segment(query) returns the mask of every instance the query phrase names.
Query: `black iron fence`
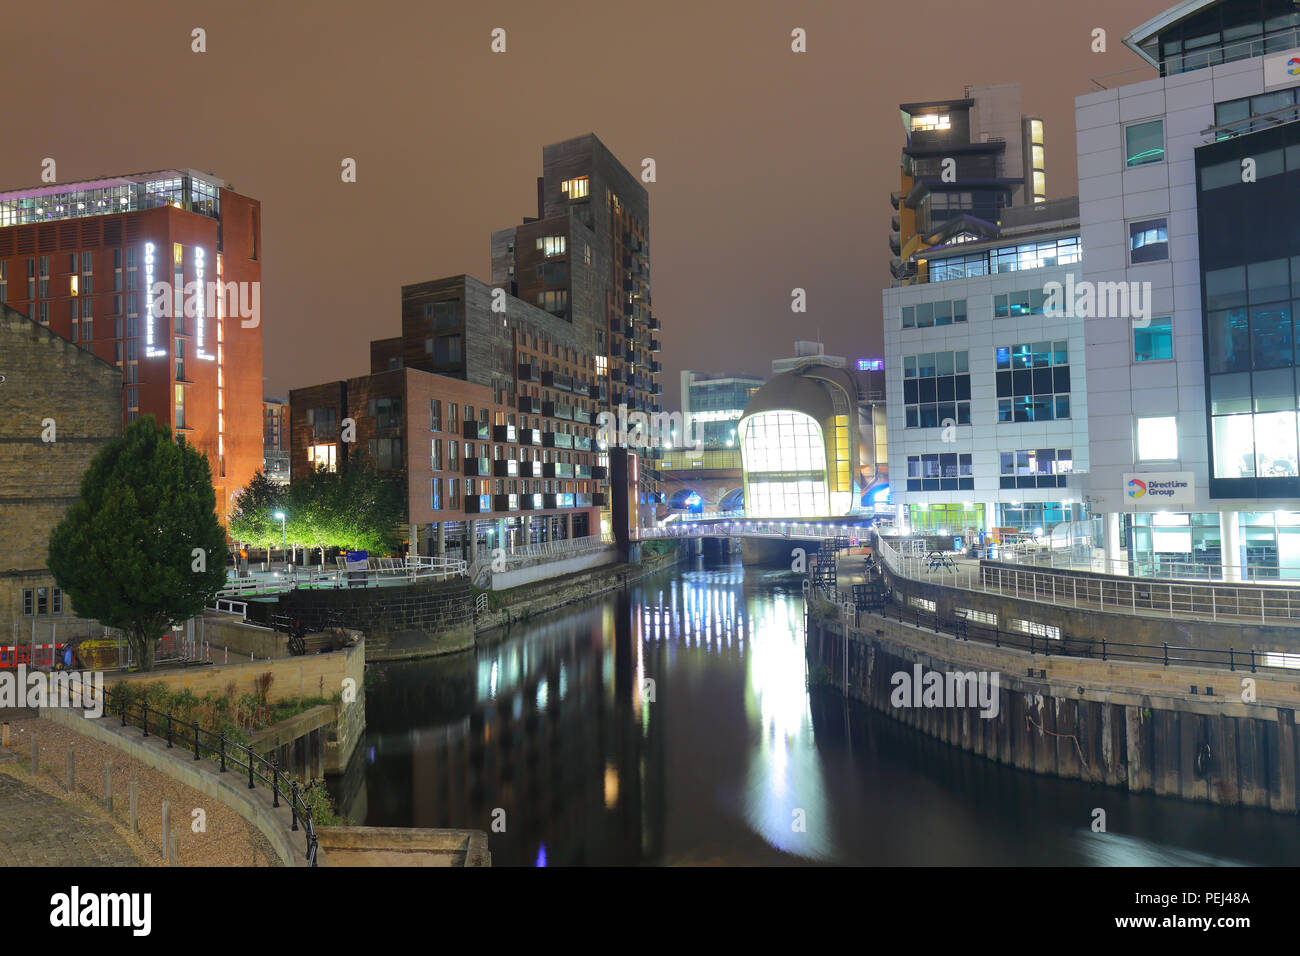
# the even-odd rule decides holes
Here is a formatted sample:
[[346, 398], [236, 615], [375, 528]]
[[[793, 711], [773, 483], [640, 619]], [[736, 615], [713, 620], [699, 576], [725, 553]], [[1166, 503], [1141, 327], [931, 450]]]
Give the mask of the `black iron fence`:
[[257, 754], [250, 748], [228, 738], [224, 731], [215, 733], [201, 728], [197, 722], [191, 723], [149, 707], [147, 700], [133, 707], [126, 694], [109, 691], [106, 710], [119, 716], [123, 727], [129, 723], [142, 729], [145, 737], [151, 734], [165, 739], [169, 749], [177, 746], [192, 751], [195, 762], [206, 756], [218, 762], [220, 773], [235, 771], [247, 776], [249, 789], [254, 789], [259, 781], [273, 790], [273, 808], [279, 808], [281, 797], [285, 798], [291, 811], [292, 832], [304, 831], [306, 847], [305, 859], [311, 867], [317, 866], [318, 841], [314, 826], [312, 809], [297, 781], [291, 779], [279, 768], [277, 755], [273, 752], [269, 760]]
[[[892, 605], [858, 607], [859, 612], [866, 612], [958, 639], [1029, 651], [1033, 654], [1101, 660], [1120, 660], [1158, 663], [1163, 666], [1184, 665], [1225, 668], [1229, 671], [1296, 673], [1296, 666], [1268, 662], [1277, 657], [1276, 653], [1261, 652], [1252, 647], [1240, 650], [1232, 647], [1226, 649], [1200, 648], [1162, 643], [1158, 645], [1073, 637], [1062, 631], [1056, 636], [1001, 629], [999, 625], [980, 622], [961, 617], [945, 618], [934, 612], [895, 601]], [[865, 629], [865, 623], [859, 613], [857, 628]], [[1300, 665], [1300, 657], [1293, 664]]]

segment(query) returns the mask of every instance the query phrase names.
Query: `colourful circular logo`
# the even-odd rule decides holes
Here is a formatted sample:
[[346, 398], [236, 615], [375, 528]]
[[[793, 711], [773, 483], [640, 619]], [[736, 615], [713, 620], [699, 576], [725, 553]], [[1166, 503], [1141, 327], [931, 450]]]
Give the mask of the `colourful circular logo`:
[[1131, 479], [1128, 483], [1128, 494], [1130, 498], [1139, 498], [1145, 495], [1147, 491], [1146, 483], [1138, 479]]
[[1300, 58], [1293, 57], [1288, 61], [1287, 68], [1288, 75], [1300, 75]]

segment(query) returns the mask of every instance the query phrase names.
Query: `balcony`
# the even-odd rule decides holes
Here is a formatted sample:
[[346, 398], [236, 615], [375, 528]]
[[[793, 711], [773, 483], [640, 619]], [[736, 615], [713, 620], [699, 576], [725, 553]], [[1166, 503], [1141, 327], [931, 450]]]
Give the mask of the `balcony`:
[[608, 478], [608, 470], [607, 466], [592, 465], [594, 466], [590, 466], [590, 478], [598, 480], [604, 480]]
[[492, 512], [492, 495], [467, 496], [465, 500], [465, 512], [468, 514], [487, 514]]
[[517, 462], [518, 468], [518, 476], [524, 478], [537, 478], [542, 477], [542, 463], [537, 461], [526, 461], [524, 462]]
[[520, 495], [518, 499], [519, 510], [541, 510], [543, 506], [543, 496], [540, 494], [530, 494], [526, 495]]
[[615, 331], [627, 337], [635, 337], [637, 328], [635, 323], [631, 321], [625, 321], [614, 326]]
[[651, 317], [648, 321], [648, 326], [651, 331], [659, 331], [661, 327], [659, 319], [655, 317]]
[[519, 396], [517, 404], [519, 413], [536, 415], [541, 413], [541, 403], [539, 399], [529, 396]]
[[622, 306], [622, 312], [625, 317], [633, 317], [636, 313], [636, 308], [634, 303], [628, 302], [624, 302]]
[[491, 438], [491, 428], [488, 423], [484, 422], [465, 421], [462, 427], [462, 436], [466, 439], [484, 441], [489, 441]]
[[524, 363], [518, 365], [518, 378], [520, 382], [526, 382], [535, 383], [541, 381], [541, 374], [539, 366], [534, 363]]
[[608, 398], [608, 388], [602, 384], [590, 384], [587, 388], [588, 397], [592, 399], [604, 403]]
[[565, 433], [557, 432], [543, 432], [543, 446], [547, 448], [552, 448], [573, 449], [573, 436]]
[[584, 408], [575, 406], [573, 409], [573, 421], [588, 425], [592, 423], [592, 413], [588, 410]]
[[494, 477], [517, 477], [519, 473], [519, 462], [512, 459], [495, 459], [492, 463], [492, 473]]
[[657, 339], [650, 339], [650, 350], [653, 354], [661, 351], [661, 342]]
[[569, 463], [553, 462], [543, 463], [543, 477], [550, 478], [565, 478], [570, 479], [574, 478], [574, 466]]
[[515, 443], [517, 440], [517, 432], [515, 426], [511, 425], [494, 425], [492, 429], [492, 441], [500, 443]]
[[520, 429], [518, 432], [518, 444], [528, 446], [536, 446], [540, 447], [542, 444], [542, 432], [538, 429]]
[[651, 361], [648, 365], [649, 372], [652, 374], [657, 374], [662, 372], [662, 363], [655, 361]]
[[652, 395], [661, 395], [663, 392], [663, 385], [657, 382], [650, 384], [648, 389]]
[[606, 505], [607, 501], [607, 495], [603, 492], [595, 492], [591, 494], [592, 505], [598, 507], [602, 507]]
[[591, 451], [593, 440], [589, 437], [577, 436], [573, 436], [573, 446], [574, 450], [585, 451]]
[[553, 418], [568, 421], [572, 421], [574, 416], [574, 411], [572, 406], [553, 402], [543, 402], [541, 414], [545, 417]]
[[463, 474], [467, 477], [486, 477], [492, 474], [492, 468], [491, 459], [484, 457], [482, 458], [465, 458], [463, 465]]
[[627, 348], [620, 354], [623, 361], [630, 363], [636, 363], [638, 360], [636, 349], [632, 348]]
[[493, 509], [498, 512], [508, 512], [520, 510], [519, 501], [519, 496], [515, 494], [501, 494], [493, 496]]
[[591, 472], [591, 466], [581, 464], [573, 465], [574, 472], [573, 477], [579, 479], [589, 479], [592, 477]]
[[541, 375], [541, 383], [544, 388], [548, 388], [565, 391], [572, 392], [574, 387], [573, 377], [569, 375], [552, 371], [544, 371]]

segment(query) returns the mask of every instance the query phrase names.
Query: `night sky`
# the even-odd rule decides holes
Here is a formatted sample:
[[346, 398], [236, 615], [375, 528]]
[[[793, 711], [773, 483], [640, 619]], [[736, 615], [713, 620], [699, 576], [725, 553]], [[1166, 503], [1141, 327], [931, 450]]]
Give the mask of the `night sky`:
[[[489, 233], [535, 213], [542, 145], [592, 131], [635, 173], [643, 156], [656, 159], [658, 181], [647, 185], [651, 205], [652, 303], [661, 320], [666, 407], [676, 408], [679, 370], [686, 368], [763, 373], [800, 338], [822, 337], [829, 352], [855, 358], [881, 354], [880, 288], [888, 282], [889, 192], [898, 187], [899, 103], [961, 96], [964, 86], [1021, 81], [1023, 111], [1046, 117], [1047, 193], [1053, 199], [1075, 192], [1073, 97], [1090, 90], [1089, 77], [1133, 69], [1140, 62], [1120, 38], [1173, 1], [954, 3], [950, 0], [782, 2], [403, 2], [82, 3], [21, 1], [5, 4], [6, 89], [0, 187], [36, 186], [43, 157], [55, 158], [59, 182], [171, 167], [208, 169], [262, 203], [265, 394], [368, 372], [368, 341], [400, 332], [400, 285], [460, 273], [489, 278]], [[790, 313], [790, 289], [807, 289], [808, 314]], [[344, 185], [339, 174], [343, 157], [357, 159], [358, 182]], [[491, 29], [507, 30], [507, 53], [489, 51]], [[1107, 53], [1090, 52], [1091, 30], [1107, 29]], [[794, 27], [806, 29], [808, 53], [789, 50]], [[194, 27], [207, 30], [207, 53], [190, 52]], [[1135, 71], [1111, 86], [1152, 75]]]

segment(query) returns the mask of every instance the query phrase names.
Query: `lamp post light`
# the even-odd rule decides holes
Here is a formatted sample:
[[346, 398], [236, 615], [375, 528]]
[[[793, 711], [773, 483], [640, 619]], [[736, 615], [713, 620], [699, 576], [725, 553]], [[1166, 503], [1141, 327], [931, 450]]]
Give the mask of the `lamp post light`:
[[288, 572], [287, 547], [286, 514], [281, 511], [277, 511], [274, 517], [282, 522], [282, 557], [285, 562], [285, 571]]

